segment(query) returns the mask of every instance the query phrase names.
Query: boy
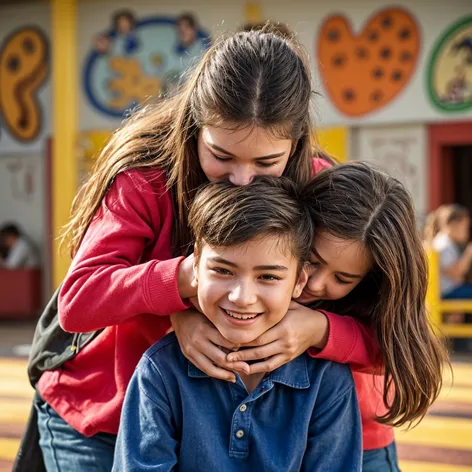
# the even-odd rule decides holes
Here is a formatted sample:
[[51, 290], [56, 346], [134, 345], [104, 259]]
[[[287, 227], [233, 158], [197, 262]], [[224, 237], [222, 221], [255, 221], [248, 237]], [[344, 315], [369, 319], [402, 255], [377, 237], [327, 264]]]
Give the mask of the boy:
[[[115, 453], [114, 471], [239, 471], [243, 470], [286, 471], [360, 471], [361, 455], [361, 424], [352, 376], [347, 366], [310, 358], [305, 354], [268, 374], [238, 375], [235, 384], [209, 377], [191, 364], [183, 355], [174, 334], [169, 334], [146, 352], [133, 376], [125, 399]], [[223, 182], [209, 184], [196, 197], [190, 213], [190, 224], [195, 237], [195, 277], [198, 283], [198, 302], [202, 311], [226, 339], [238, 345], [250, 343], [285, 317], [292, 298], [299, 297], [307, 278], [303, 267], [309, 256], [313, 237], [313, 227], [295, 185], [285, 178], [259, 178], [249, 185], [238, 187]]]

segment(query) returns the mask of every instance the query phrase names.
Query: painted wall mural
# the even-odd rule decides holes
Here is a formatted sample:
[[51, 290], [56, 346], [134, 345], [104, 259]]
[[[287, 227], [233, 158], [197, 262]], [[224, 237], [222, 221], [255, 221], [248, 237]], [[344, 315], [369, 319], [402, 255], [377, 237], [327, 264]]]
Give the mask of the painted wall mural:
[[464, 110], [472, 108], [472, 15], [459, 20], [444, 32], [436, 43], [430, 58], [427, 77], [429, 94], [434, 105], [441, 110], [452, 112]]
[[190, 14], [184, 14], [176, 18], [164, 17], [149, 17], [138, 20], [130, 10], [116, 12], [113, 16], [111, 28], [95, 38], [92, 50], [86, 59], [83, 78], [85, 90], [89, 101], [97, 110], [112, 116], [120, 117], [130, 108], [144, 101], [149, 97], [171, 92], [178, 83], [183, 72], [200, 58], [209, 45], [209, 34], [200, 28], [194, 16]]
[[41, 130], [43, 122], [42, 110], [38, 98], [38, 91], [45, 82], [49, 71], [49, 49], [48, 42], [43, 32], [38, 27], [23, 27], [10, 34], [4, 41], [0, 49], [0, 112], [2, 119], [2, 124], [15, 139], [22, 142], [31, 142], [37, 138]]
[[415, 70], [420, 50], [420, 29], [414, 17], [406, 10], [399, 8], [387, 8], [373, 15], [359, 34], [353, 32], [348, 18], [341, 15], [329, 16], [322, 25], [317, 41], [317, 49], [323, 83], [334, 106], [342, 113], [351, 117], [359, 117], [377, 110], [391, 102], [408, 84]]

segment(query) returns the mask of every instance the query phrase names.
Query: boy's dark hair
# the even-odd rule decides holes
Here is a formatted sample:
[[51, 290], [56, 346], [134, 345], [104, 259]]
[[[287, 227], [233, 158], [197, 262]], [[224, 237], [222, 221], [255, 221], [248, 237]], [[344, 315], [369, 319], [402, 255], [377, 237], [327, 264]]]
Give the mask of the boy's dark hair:
[[231, 246], [241, 244], [260, 236], [279, 235], [298, 261], [300, 270], [309, 257], [313, 238], [313, 224], [301, 197], [301, 193], [295, 183], [288, 178], [280, 177], [257, 177], [247, 186], [235, 186], [228, 182], [217, 182], [208, 184], [197, 195], [192, 205], [189, 216], [189, 224], [194, 234], [197, 246], [203, 242], [211, 246]]

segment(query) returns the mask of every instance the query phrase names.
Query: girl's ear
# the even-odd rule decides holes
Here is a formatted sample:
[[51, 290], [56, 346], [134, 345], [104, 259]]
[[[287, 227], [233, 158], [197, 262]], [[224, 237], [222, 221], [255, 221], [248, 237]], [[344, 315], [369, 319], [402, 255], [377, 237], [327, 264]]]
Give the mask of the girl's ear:
[[305, 264], [298, 277], [298, 279], [293, 291], [292, 298], [296, 298], [300, 297], [301, 294], [307, 283], [308, 279], [307, 267]]

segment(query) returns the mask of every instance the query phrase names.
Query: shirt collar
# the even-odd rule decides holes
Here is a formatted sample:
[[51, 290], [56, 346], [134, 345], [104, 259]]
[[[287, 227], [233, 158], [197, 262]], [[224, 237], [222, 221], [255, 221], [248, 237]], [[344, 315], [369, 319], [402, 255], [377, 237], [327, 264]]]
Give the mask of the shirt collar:
[[[268, 374], [268, 379], [273, 382], [282, 384], [295, 389], [305, 389], [310, 387], [310, 383], [308, 373], [307, 358], [307, 354], [303, 354], [290, 362], [285, 364]], [[194, 378], [199, 378], [208, 377], [208, 375], [203, 372], [190, 362], [188, 362], [188, 376]]]

